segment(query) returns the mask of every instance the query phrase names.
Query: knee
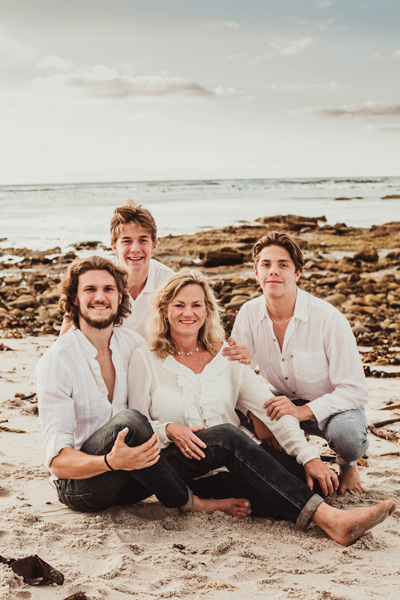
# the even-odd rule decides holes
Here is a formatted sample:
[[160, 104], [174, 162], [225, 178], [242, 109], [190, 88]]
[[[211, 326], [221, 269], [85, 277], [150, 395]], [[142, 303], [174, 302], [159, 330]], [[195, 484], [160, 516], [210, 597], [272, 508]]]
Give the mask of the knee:
[[236, 441], [239, 438], [243, 436], [247, 437], [236, 425], [230, 424], [222, 424], [213, 427], [205, 431], [210, 432], [214, 441], [226, 444], [229, 444]]
[[[367, 424], [365, 419], [360, 419], [366, 422], [361, 423], [350, 415], [346, 416], [346, 413], [342, 413], [342, 417], [329, 423], [325, 433], [329, 445], [340, 457], [349, 462], [357, 460], [363, 456], [367, 450], [369, 444], [367, 434]], [[350, 413], [354, 411], [347, 411]]]
[[129, 428], [131, 434], [137, 434], [144, 435], [148, 439], [153, 433], [152, 428], [147, 418], [141, 413], [135, 409], [127, 409], [122, 411], [115, 416], [113, 420], [114, 426], [120, 430], [124, 429], [125, 427]]

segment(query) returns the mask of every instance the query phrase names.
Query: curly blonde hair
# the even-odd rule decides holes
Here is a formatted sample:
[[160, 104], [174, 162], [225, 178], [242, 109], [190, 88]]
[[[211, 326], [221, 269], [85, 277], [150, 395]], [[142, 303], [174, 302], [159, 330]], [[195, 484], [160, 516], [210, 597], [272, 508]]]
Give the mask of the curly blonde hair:
[[119, 326], [131, 311], [130, 306], [130, 301], [126, 286], [127, 280], [127, 274], [109, 260], [105, 258], [97, 256], [92, 256], [87, 258], [81, 259], [77, 258], [71, 263], [67, 271], [63, 277], [59, 285], [59, 290], [61, 294], [59, 301], [59, 306], [64, 313], [66, 321], [72, 321], [75, 326], [79, 329], [79, 306], [75, 303], [78, 288], [79, 276], [91, 270], [104, 270], [109, 272], [115, 280], [121, 298], [114, 326]]
[[200, 271], [184, 268], [166, 280], [151, 303], [152, 307], [152, 313], [148, 328], [150, 348], [162, 359], [177, 352], [177, 347], [170, 335], [170, 326], [164, 314], [165, 311], [183, 287], [194, 284], [202, 287], [205, 297], [206, 319], [198, 334], [198, 339], [213, 356], [218, 352], [220, 344], [225, 338], [225, 333], [221, 323], [219, 306], [206, 277]]

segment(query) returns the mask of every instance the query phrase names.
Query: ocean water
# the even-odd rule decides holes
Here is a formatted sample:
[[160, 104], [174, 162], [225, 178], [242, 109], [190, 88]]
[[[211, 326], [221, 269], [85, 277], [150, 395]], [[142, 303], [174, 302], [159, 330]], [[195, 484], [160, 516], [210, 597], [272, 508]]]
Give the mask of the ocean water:
[[65, 251], [74, 243], [97, 240], [109, 245], [109, 224], [115, 207], [123, 204], [127, 199], [134, 199], [148, 208], [156, 219], [160, 236], [193, 233], [202, 230], [238, 224], [245, 221], [252, 223], [259, 217], [281, 214], [295, 214], [305, 216], [326, 216], [328, 224], [343, 222], [350, 226], [370, 226], [400, 219], [399, 199], [382, 199], [387, 196], [400, 194], [400, 177], [359, 178], [225, 180], [195, 181], [127, 182], [102, 183], [0, 186], [0, 247], [25, 247], [39, 251], [59, 246]]

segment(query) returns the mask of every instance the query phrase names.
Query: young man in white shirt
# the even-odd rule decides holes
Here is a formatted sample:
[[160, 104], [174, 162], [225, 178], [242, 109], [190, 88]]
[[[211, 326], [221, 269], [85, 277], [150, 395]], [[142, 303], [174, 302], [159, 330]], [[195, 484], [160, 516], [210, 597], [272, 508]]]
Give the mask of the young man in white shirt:
[[[253, 250], [254, 270], [263, 292], [262, 296], [244, 304], [237, 315], [232, 335], [239, 343], [246, 344], [252, 356], [253, 369], [257, 363], [261, 373], [280, 394], [264, 403], [268, 414], [274, 421], [287, 413], [296, 417], [305, 431], [325, 438], [332, 449], [339, 455], [340, 477], [339, 493], [349, 492], [364, 493], [357, 467], [357, 460], [364, 455], [368, 446], [366, 421], [364, 411], [368, 398], [367, 386], [355, 340], [347, 319], [332, 305], [296, 287], [303, 268], [303, 257], [300, 248], [288, 235], [272, 231], [256, 243]], [[277, 442], [261, 421], [250, 413], [258, 437], [271, 447], [277, 447]]]
[[46, 451], [46, 462], [56, 486], [60, 500], [70, 508], [86, 512], [100, 510], [115, 504], [124, 504], [136, 502], [154, 493], [167, 508], [184, 510], [193, 508], [192, 495], [181, 479], [160, 455], [160, 443], [147, 420], [137, 411], [127, 410], [127, 369], [133, 351], [145, 342], [137, 333], [118, 327], [129, 312], [129, 297], [126, 291], [126, 274], [109, 260], [97, 257], [73, 261], [62, 283], [61, 305], [75, 326], [57, 340], [39, 361], [35, 375], [40, 417]]

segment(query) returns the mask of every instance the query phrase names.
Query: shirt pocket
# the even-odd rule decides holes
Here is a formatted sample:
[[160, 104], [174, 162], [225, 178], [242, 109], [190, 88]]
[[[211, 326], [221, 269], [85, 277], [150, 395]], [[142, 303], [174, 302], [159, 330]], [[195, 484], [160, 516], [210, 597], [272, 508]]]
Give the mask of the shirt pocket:
[[320, 350], [315, 352], [305, 352], [293, 351], [293, 365], [296, 381], [310, 384], [325, 380], [329, 378], [329, 364], [324, 350]]

